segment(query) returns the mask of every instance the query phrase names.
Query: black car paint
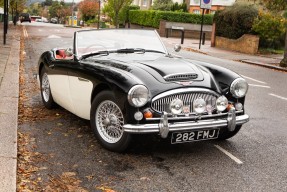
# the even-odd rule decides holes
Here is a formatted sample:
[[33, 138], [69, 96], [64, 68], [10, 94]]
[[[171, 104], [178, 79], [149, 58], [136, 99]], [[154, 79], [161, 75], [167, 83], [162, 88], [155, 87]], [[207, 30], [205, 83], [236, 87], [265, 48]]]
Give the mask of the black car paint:
[[[118, 101], [121, 101], [120, 106], [125, 106], [123, 110], [126, 122], [131, 123], [136, 123], [133, 117], [134, 112], [138, 110], [137, 108], [130, 106], [127, 100], [127, 94], [131, 87], [138, 84], [142, 84], [149, 88], [150, 94], [150, 99], [163, 92], [179, 88], [195, 87], [211, 89], [221, 95], [225, 95], [228, 99], [234, 102], [239, 101], [244, 104], [244, 98], [238, 99], [234, 98], [229, 92], [229, 87], [233, 80], [240, 77], [239, 75], [232, 71], [221, 67], [206, 63], [192, 60], [189, 62], [186, 60], [162, 54], [159, 58], [154, 61], [145, 61], [137, 62], [132, 59], [132, 54], [127, 55], [131, 58], [130, 62], [122, 61], [118, 58], [111, 55], [109, 57], [89, 58], [82, 60], [73, 59], [69, 60], [63, 59], [59, 60], [55, 59], [54, 53], [51, 51], [43, 53], [39, 60], [39, 74], [42, 67], [45, 67], [49, 75], [56, 74], [67, 75], [74, 76], [89, 80], [93, 83], [92, 101], [96, 94], [100, 91], [107, 88], [112, 90]], [[199, 78], [192, 81], [191, 85], [184, 85], [173, 82], [167, 82], [162, 78], [169, 73], [182, 71], [181, 67], [185, 66], [186, 66], [184, 72], [188, 69], [192, 72], [196, 71], [199, 75]], [[150, 101], [146, 105], [140, 108], [142, 110], [150, 107]]]

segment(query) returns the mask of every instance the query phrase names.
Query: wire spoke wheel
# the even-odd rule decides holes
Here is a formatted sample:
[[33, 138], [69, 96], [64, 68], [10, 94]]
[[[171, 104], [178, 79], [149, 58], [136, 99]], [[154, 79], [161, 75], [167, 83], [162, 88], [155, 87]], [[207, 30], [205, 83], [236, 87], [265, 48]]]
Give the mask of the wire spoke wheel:
[[96, 126], [99, 134], [104, 141], [108, 143], [115, 143], [119, 141], [122, 137], [124, 131], [123, 130], [124, 120], [123, 115], [120, 108], [119, 108], [117, 104], [112, 101], [108, 100], [104, 100], [106, 101], [101, 102], [97, 108], [95, 116], [96, 122]]
[[44, 101], [47, 102], [49, 101], [50, 97], [50, 86], [47, 74], [45, 72], [42, 77], [42, 82], [41, 89]]

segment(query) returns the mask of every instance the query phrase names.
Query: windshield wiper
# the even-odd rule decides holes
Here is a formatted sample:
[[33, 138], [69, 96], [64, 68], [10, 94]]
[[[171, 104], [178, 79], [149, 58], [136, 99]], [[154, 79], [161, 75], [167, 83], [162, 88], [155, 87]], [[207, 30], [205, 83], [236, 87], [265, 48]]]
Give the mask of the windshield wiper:
[[141, 54], [145, 53], [145, 49], [139, 48], [126, 48], [122, 49], [118, 49], [114, 51], [110, 51], [110, 53], [143, 53]]
[[109, 53], [127, 53], [125, 54], [130, 53], [139, 53], [143, 54], [147, 52], [161, 53], [166, 54], [166, 53], [161, 51], [155, 50], [151, 50], [140, 48], [127, 48], [123, 49], [120, 49], [112, 51], [109, 51]]
[[80, 60], [85, 59], [89, 57], [95, 56], [98, 55], [102, 55], [106, 56], [109, 55], [109, 51], [96, 51], [98, 52], [93, 52], [85, 54], [80, 57]]

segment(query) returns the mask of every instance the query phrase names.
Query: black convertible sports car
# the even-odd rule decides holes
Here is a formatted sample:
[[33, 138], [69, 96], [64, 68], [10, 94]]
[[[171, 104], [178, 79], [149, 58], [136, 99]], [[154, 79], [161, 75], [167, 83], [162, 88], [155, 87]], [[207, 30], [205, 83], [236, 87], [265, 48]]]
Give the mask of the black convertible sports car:
[[43, 53], [39, 60], [39, 76], [42, 100], [45, 106], [50, 109], [57, 104], [69, 111], [82, 118], [89, 120], [97, 138], [104, 148], [114, 151], [122, 151], [126, 149], [133, 134], [157, 134], [164, 138], [170, 139], [172, 143], [181, 143], [201, 140], [220, 139], [227, 139], [235, 135], [244, 123], [248, 122], [249, 117], [244, 110], [244, 101], [248, 88], [248, 84], [241, 76], [227, 69], [214, 65], [194, 60], [186, 60], [168, 53], [156, 31], [152, 30], [111, 29], [107, 30], [86, 30], [75, 32], [73, 48], [63, 49], [55, 49]]

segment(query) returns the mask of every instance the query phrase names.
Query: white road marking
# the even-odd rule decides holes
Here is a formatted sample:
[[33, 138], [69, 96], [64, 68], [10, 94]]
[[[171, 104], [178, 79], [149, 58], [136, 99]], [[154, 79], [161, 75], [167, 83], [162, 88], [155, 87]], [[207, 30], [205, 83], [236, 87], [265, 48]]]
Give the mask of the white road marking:
[[261, 81], [260, 81], [253, 78], [242, 75], [241, 76], [245, 78], [259, 83], [266, 84], [268, 83]]
[[253, 84], [248, 84], [249, 86], [256, 87], [266, 88], [270, 88], [270, 86], [259, 85]]
[[51, 35], [46, 38], [62, 38], [60, 36], [52, 35]]
[[287, 100], [287, 98], [280, 96], [277, 95], [272, 93], [269, 93], [269, 95], [276, 97], [283, 100]]
[[229, 152], [227, 151], [221, 147], [217, 145], [214, 145], [214, 146], [226, 155], [233, 160], [238, 164], [243, 164], [243, 162]]

